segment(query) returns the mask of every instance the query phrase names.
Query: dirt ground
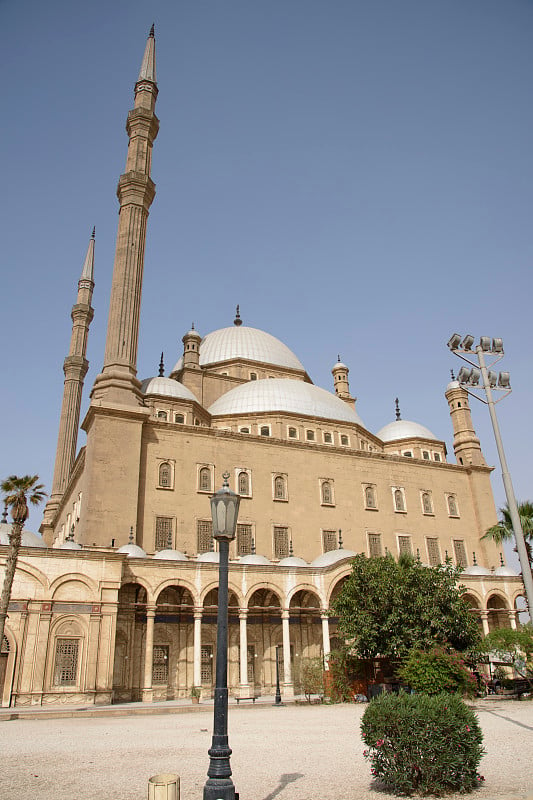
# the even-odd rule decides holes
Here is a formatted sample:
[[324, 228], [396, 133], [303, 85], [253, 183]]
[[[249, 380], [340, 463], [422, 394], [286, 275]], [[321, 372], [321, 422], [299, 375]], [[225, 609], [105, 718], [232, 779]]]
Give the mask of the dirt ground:
[[[180, 774], [182, 800], [201, 800], [205, 781], [212, 727], [212, 706], [204, 712], [115, 717], [50, 719], [21, 719], [0, 722], [1, 797], [8, 800], [145, 800], [149, 776], [164, 772]], [[369, 764], [364, 759], [359, 724], [365, 705], [289, 705], [279, 708], [260, 704], [229, 708], [229, 739], [233, 752], [231, 760], [234, 784], [242, 800], [345, 800], [388, 800], [394, 796], [372, 788]], [[472, 796], [479, 800], [533, 800], [533, 702], [503, 701], [481, 701], [476, 704], [487, 752], [479, 769], [487, 780]]]

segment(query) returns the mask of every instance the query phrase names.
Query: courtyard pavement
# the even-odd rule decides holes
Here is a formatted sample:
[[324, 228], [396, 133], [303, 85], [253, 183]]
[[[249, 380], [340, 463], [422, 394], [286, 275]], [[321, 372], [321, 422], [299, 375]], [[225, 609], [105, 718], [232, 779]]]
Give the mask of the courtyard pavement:
[[[151, 714], [135, 704], [98, 709], [100, 716], [89, 716], [89, 710], [45, 709], [10, 719], [8, 713], [19, 709], [2, 709], [0, 720], [1, 798], [10, 800], [146, 800], [148, 778], [163, 771], [181, 775], [181, 800], [201, 800], [207, 769], [212, 727], [212, 704], [195, 707], [181, 703], [150, 707]], [[369, 764], [364, 761], [358, 726], [366, 705], [288, 705], [275, 709], [268, 698], [256, 703], [229, 706], [229, 739], [232, 750], [233, 779], [241, 800], [388, 800], [395, 796], [372, 788]], [[475, 706], [484, 734], [487, 753], [479, 769], [487, 781], [469, 797], [484, 800], [533, 800], [533, 702], [490, 700], [477, 702]], [[53, 712], [70, 714], [48, 718]]]

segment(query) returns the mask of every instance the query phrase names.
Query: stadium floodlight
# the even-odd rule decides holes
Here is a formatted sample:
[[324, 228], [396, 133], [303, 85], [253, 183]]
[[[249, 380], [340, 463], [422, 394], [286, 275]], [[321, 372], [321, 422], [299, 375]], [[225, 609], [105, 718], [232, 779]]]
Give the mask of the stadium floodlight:
[[496, 372], [492, 370], [488, 370], [488, 378], [489, 384], [491, 388], [495, 388], [497, 384], [498, 376]]
[[510, 372], [500, 372], [499, 375], [498, 386], [503, 389], [510, 389]]
[[472, 368], [467, 368], [469, 367], [462, 366], [458, 372], [457, 379], [460, 384], [465, 384], [469, 383], [472, 372]]
[[470, 351], [473, 343], [474, 343], [474, 337], [471, 335], [466, 335], [463, 340], [461, 344], [461, 348], [465, 351]]
[[448, 340], [447, 346], [453, 351], [457, 350], [461, 342], [461, 337], [459, 334], [455, 333], [456, 334], [453, 334], [449, 341]]
[[479, 383], [481, 376], [481, 371], [477, 368], [474, 367], [471, 372], [470, 378], [469, 381], [469, 385], [473, 386], [477, 386]]
[[481, 349], [485, 352], [490, 352], [491, 348], [491, 338], [489, 337], [480, 337], [480, 345]]
[[492, 341], [492, 352], [495, 354], [503, 354], [503, 340], [500, 338], [493, 338]]

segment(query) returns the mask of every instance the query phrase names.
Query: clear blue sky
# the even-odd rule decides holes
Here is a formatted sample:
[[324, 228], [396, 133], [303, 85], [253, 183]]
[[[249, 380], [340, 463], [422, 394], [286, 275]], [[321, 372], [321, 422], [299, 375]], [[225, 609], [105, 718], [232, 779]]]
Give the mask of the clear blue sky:
[[[193, 320], [201, 334], [232, 323], [236, 302], [246, 324], [267, 330], [282, 339], [301, 359], [316, 384], [332, 388], [331, 368], [338, 353], [350, 368], [351, 388], [366, 426], [374, 433], [394, 418], [394, 398], [399, 395], [403, 417], [421, 422], [446, 441], [452, 459], [452, 431], [444, 392], [451, 369], [461, 366], [445, 347], [453, 331], [503, 337], [514, 393], [499, 406], [502, 431], [518, 498], [532, 498], [531, 469], [533, 457], [531, 344], [533, 159], [533, 3], [516, 0], [316, 0], [105, 2], [3, 0], [0, 5], [3, 125], [1, 299], [3, 357], [1, 477], [11, 473], [38, 473], [50, 489], [63, 380], [61, 368], [70, 338], [70, 312], [92, 225], [96, 225], [96, 285], [84, 405], [103, 358], [117, 219], [116, 182], [124, 168], [127, 142], [124, 126], [150, 25], [155, 21], [161, 129], [154, 149], [153, 176], [158, 189], [149, 220], [139, 354], [139, 378], [155, 374], [162, 349], [168, 371], [181, 353], [181, 338]], [[474, 421], [489, 463], [498, 464], [486, 407], [473, 401]], [[494, 483], [497, 505], [505, 501], [497, 466]], [[36, 530], [41, 516], [33, 511], [29, 527]]]

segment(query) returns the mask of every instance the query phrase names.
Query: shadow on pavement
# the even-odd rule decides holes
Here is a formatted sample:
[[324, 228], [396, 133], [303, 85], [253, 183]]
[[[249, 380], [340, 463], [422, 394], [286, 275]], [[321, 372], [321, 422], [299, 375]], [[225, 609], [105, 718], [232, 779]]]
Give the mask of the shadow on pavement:
[[305, 776], [300, 773], [290, 773], [281, 775], [279, 781], [278, 785], [270, 794], [266, 796], [263, 800], [271, 800], [281, 793], [285, 787], [290, 783], [295, 781]]

